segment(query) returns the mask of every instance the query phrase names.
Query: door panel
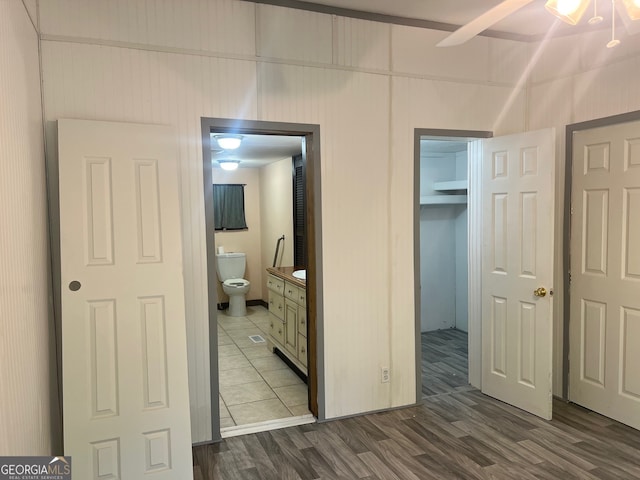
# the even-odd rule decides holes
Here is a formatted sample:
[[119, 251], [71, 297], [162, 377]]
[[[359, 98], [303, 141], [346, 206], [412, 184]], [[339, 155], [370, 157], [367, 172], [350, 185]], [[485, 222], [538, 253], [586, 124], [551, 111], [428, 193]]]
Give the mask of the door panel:
[[569, 398], [574, 402], [636, 428], [640, 428], [640, 366], [640, 297], [637, 292], [640, 285], [640, 122], [632, 122], [574, 133], [573, 156], [571, 237], [570, 357]]
[[297, 346], [298, 336], [297, 326], [298, 320], [297, 316], [298, 314], [298, 305], [290, 300], [285, 298], [285, 315], [284, 319], [285, 327], [285, 347], [292, 355], [296, 356], [298, 352], [298, 344]]
[[192, 469], [184, 308], [176, 146], [174, 133], [169, 127], [60, 119], [58, 123], [59, 149], [64, 422], [64, 454], [73, 456], [75, 479], [122, 478], [191, 479]]
[[552, 322], [552, 298], [550, 293], [538, 297], [533, 292], [540, 286], [552, 292], [553, 267], [555, 138], [553, 129], [484, 140], [482, 197], [483, 219], [482, 315], [482, 392], [547, 419], [551, 418]]

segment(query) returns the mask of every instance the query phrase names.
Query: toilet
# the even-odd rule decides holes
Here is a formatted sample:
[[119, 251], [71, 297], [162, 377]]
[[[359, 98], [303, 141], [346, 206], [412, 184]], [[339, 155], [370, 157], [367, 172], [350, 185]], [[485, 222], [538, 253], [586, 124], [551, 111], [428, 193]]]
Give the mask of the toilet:
[[216, 254], [216, 267], [218, 278], [222, 283], [223, 290], [229, 297], [229, 306], [228, 315], [234, 317], [241, 317], [246, 315], [246, 295], [250, 287], [250, 282], [242, 278], [244, 276], [246, 264], [246, 253], [222, 253]]

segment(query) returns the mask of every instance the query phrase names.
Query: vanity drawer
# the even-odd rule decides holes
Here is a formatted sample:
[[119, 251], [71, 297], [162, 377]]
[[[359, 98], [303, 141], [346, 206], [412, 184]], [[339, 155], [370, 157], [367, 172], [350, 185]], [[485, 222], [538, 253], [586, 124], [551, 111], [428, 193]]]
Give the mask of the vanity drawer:
[[284, 296], [289, 299], [297, 303], [299, 302], [299, 288], [289, 283], [285, 283], [284, 288]]
[[305, 307], [306, 307], [306, 289], [300, 288], [298, 290], [298, 296], [297, 303], [302, 306]]
[[284, 280], [272, 275], [268, 275], [267, 284], [267, 288], [281, 295], [283, 295], [285, 283]]
[[279, 318], [272, 314], [269, 315], [270, 324], [269, 331], [270, 335], [273, 339], [281, 344], [285, 343], [284, 342], [284, 338], [285, 333], [284, 322]]
[[298, 333], [306, 337], [307, 335], [307, 314], [306, 307], [302, 306], [298, 306]]
[[301, 364], [305, 367], [307, 367], [307, 338], [299, 334], [298, 343], [298, 359]]
[[271, 290], [267, 293], [269, 293], [269, 312], [281, 319], [284, 319], [284, 297], [278, 294]]

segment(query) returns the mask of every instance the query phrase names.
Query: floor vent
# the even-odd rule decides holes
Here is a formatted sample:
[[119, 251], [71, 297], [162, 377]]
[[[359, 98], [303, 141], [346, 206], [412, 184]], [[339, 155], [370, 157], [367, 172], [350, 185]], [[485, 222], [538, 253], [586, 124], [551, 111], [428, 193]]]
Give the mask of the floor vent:
[[253, 343], [265, 343], [265, 339], [260, 335], [251, 335], [249, 337]]

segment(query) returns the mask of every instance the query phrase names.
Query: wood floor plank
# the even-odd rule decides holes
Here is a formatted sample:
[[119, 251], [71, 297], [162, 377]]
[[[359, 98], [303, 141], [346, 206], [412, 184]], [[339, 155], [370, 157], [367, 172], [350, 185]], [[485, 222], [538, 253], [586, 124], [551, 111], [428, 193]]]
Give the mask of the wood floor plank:
[[422, 389], [423, 397], [448, 393], [456, 389], [468, 389], [468, 359], [467, 349], [468, 339], [466, 333], [455, 329], [447, 329], [422, 333], [421, 338], [422, 360]]
[[263, 474], [267, 472], [274, 475], [277, 473], [271, 458], [264, 449], [256, 436], [243, 436], [243, 443], [245, 444], [247, 453], [252, 459], [256, 469]]
[[[452, 393], [448, 403], [433, 397], [417, 407], [278, 431], [267, 432], [229, 439], [220, 445], [194, 447], [194, 473], [198, 480], [258, 480], [377, 479], [381, 480], [466, 479], [473, 480], [496, 479], [640, 479], [640, 456], [634, 446], [640, 441], [640, 432], [607, 421], [586, 419], [584, 413], [572, 405], [560, 405], [562, 413], [551, 421], [542, 423], [524, 412], [507, 410], [491, 404], [497, 400], [481, 398], [479, 392]], [[475, 405], [468, 405], [460, 399], [474, 398]], [[582, 432], [577, 432], [576, 424], [587, 428]]]
[[[563, 478], [580, 480], [583, 479], [593, 480], [595, 478], [590, 474], [588, 470], [583, 469], [567, 460], [557, 453], [560, 451], [557, 449], [546, 449], [535, 442], [531, 440], [525, 440], [517, 443], [528, 449], [538, 456], [545, 459], [545, 461], [553, 465], [564, 472]], [[589, 467], [592, 469], [593, 465]]]
[[[403, 480], [402, 477], [398, 477], [383, 461], [383, 459], [379, 457], [372, 452], [365, 452], [358, 455], [365, 464], [369, 465], [371, 469], [375, 472], [375, 477], [381, 480]], [[416, 480], [412, 478], [406, 480]]]
[[[435, 475], [424, 467], [420, 462], [415, 459], [416, 455], [412, 455], [394, 440], [389, 439], [384, 441], [378, 442], [377, 447], [374, 453], [385, 459], [385, 460], [394, 471], [404, 479], [405, 477], [414, 476], [421, 480], [438, 479]], [[409, 473], [402, 474], [406, 471]]]

